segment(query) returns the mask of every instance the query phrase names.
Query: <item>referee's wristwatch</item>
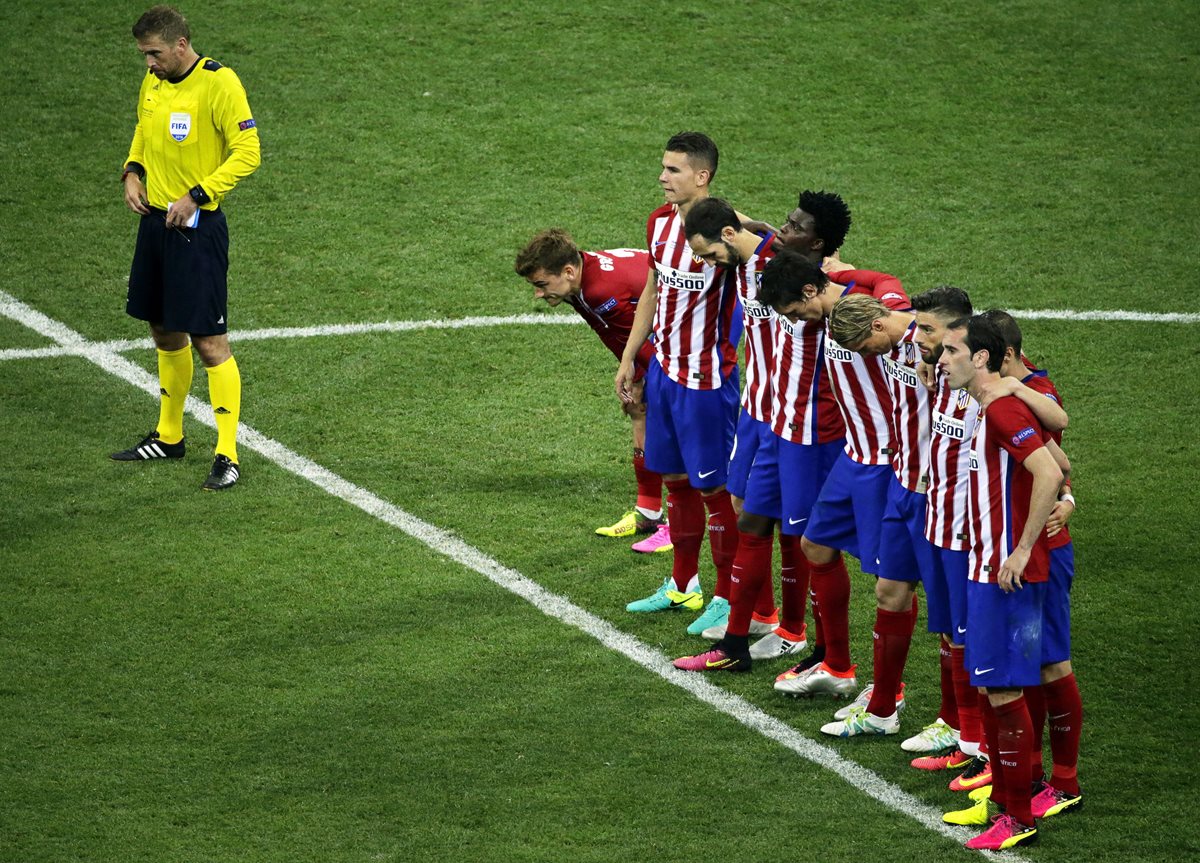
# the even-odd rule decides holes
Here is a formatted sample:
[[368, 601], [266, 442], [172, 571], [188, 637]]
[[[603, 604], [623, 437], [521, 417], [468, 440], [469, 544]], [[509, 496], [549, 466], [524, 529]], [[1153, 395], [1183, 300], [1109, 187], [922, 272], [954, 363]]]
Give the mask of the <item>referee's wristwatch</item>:
[[208, 203], [212, 200], [204, 190], [201, 185], [197, 184], [189, 190], [189, 195], [197, 205], [203, 205]]

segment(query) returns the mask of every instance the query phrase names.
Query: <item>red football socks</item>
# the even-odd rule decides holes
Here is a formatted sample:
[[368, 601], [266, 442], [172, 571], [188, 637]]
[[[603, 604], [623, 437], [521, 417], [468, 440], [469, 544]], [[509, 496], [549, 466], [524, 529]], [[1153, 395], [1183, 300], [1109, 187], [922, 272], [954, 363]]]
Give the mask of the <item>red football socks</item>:
[[1007, 788], [1006, 775], [1001, 769], [997, 754], [998, 748], [998, 723], [995, 710], [986, 694], [980, 693], [979, 698], [982, 724], [985, 741], [985, 747], [992, 766], [992, 778], [993, 790], [990, 799], [1003, 809], [1007, 809]]
[[1078, 795], [1080, 791], [1077, 776], [1077, 766], [1082, 720], [1082, 702], [1074, 673], [1042, 686], [1048, 718], [1051, 754], [1053, 763], [1052, 773], [1049, 782], [1053, 787], [1073, 795]]
[[725, 488], [717, 492], [703, 497], [703, 503], [708, 512], [708, 529], [710, 548], [717, 575], [717, 581], [713, 596], [730, 598], [730, 575], [738, 546], [739, 534], [737, 527], [737, 516], [733, 508], [731, 496]]
[[848, 626], [850, 587], [850, 579], [843, 559], [840, 554], [831, 564], [810, 564], [811, 584], [820, 610], [821, 634], [825, 648], [825, 662], [833, 671], [844, 672], [851, 668]]
[[980, 698], [977, 689], [970, 684], [969, 673], [965, 666], [965, 646], [952, 645], [950, 649], [951, 655], [953, 683], [957, 710], [959, 721], [960, 742], [980, 744], [983, 740]]
[[1033, 731], [1027, 704], [1023, 696], [1010, 702], [994, 707], [998, 731], [995, 749], [992, 754], [993, 777], [998, 769], [1004, 774], [1006, 813], [1027, 826], [1034, 824], [1031, 808], [1032, 789]]
[[895, 612], [877, 608], [874, 632], [874, 688], [867, 708], [868, 712], [876, 716], [891, 716], [896, 710], [896, 700], [912, 638], [913, 628], [913, 616], [911, 611]]
[[1043, 741], [1046, 710], [1043, 698], [1042, 686], [1026, 687], [1023, 690], [1025, 700], [1031, 721], [1032, 735], [1032, 764], [1031, 768], [1033, 778], [1044, 776], [1045, 771], [1043, 761]]
[[940, 680], [941, 704], [937, 715], [951, 728], [959, 729], [960, 721], [958, 712], [956, 694], [953, 679], [953, 659], [949, 643], [943, 638], [939, 638], [940, 662]]
[[810, 583], [810, 569], [807, 559], [801, 551], [800, 537], [780, 534], [781, 556], [781, 593], [782, 597], [781, 626], [790, 633], [799, 634], [804, 631], [806, 606]]
[[663, 481], [661, 475], [648, 469], [645, 465], [644, 451], [634, 448], [632, 460], [637, 484], [637, 507], [652, 512], [660, 511], [662, 507], [662, 495]]
[[703, 500], [698, 490], [694, 489], [687, 479], [664, 481], [668, 489], [667, 500], [668, 520], [673, 548], [672, 577], [678, 591], [685, 591], [692, 578], [698, 574], [699, 552], [703, 536], [705, 521]]
[[743, 533], [740, 537], [731, 577], [730, 611], [726, 633], [737, 636], [748, 636], [752, 613], [762, 590], [762, 583], [771, 581], [771, 569], [773, 549], [773, 535], [763, 536]]

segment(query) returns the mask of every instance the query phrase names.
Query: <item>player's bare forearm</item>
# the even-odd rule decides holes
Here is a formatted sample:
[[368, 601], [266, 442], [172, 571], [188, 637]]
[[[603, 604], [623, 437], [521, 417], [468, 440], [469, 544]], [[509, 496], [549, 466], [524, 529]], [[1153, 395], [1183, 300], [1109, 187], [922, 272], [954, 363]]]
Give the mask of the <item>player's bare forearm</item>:
[[657, 279], [656, 270], [652, 267], [648, 270], [647, 283], [641, 295], [631, 328], [630, 336], [624, 348], [615, 380], [615, 389], [618, 397], [624, 402], [632, 401], [636, 357], [651, 333], [657, 300]]
[[1012, 394], [1028, 406], [1043, 427], [1052, 432], [1060, 432], [1066, 429], [1069, 419], [1066, 412], [1057, 401], [1031, 388], [1017, 380]]

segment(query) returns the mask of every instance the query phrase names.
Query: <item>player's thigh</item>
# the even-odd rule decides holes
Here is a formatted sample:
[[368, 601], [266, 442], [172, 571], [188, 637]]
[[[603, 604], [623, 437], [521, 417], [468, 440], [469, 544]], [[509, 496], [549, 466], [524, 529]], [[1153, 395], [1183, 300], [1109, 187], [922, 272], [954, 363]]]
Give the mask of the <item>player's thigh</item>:
[[645, 451], [645, 464], [651, 470], [661, 474], [686, 474], [686, 467], [681, 454], [672, 407], [671, 392], [678, 385], [666, 377], [658, 363], [653, 362], [646, 376], [645, 394], [647, 409]]
[[1068, 661], [1071, 657], [1071, 590], [1074, 574], [1074, 563], [1073, 544], [1050, 550], [1050, 577], [1046, 585], [1043, 607], [1042, 665]]
[[788, 535], [801, 535], [805, 532], [812, 510], [831, 471], [842, 452], [842, 442], [835, 442], [827, 444], [807, 445], [800, 444], [780, 438], [778, 445], [779, 474], [781, 499], [781, 532]]
[[854, 511], [854, 526], [858, 537], [859, 559], [863, 571], [872, 574], [877, 574], [882, 524], [887, 498], [888, 486], [894, 475], [889, 465], [860, 465], [852, 490]]
[[758, 429], [762, 424], [744, 410], [739, 414], [728, 472], [727, 487], [731, 495], [745, 500], [747, 491], [747, 483], [752, 465], [755, 459], [761, 437]]
[[756, 455], [750, 470], [747, 482], [744, 506], [744, 511], [775, 520], [780, 519], [781, 507], [780, 478], [780, 465], [778, 457], [778, 439], [764, 422], [759, 427], [759, 438], [756, 448]]
[[1042, 659], [1041, 632], [1044, 583], [1026, 583], [1023, 589], [1005, 593], [994, 583], [969, 582], [968, 587], [968, 619], [966, 639], [966, 657], [971, 685], [997, 688], [1035, 686], [1040, 685]]
[[690, 482], [694, 487], [703, 489], [727, 485], [730, 453], [733, 446], [738, 406], [736, 386], [727, 382], [716, 390], [692, 390], [682, 387], [672, 397], [675, 429], [680, 451]]

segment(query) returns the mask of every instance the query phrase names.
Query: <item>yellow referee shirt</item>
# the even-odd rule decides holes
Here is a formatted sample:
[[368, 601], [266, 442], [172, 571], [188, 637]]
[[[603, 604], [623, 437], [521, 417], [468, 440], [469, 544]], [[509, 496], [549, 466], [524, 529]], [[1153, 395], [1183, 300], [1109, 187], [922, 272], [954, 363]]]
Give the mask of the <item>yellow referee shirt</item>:
[[200, 185], [211, 200], [202, 209], [214, 210], [239, 181], [253, 172], [261, 162], [259, 135], [243, 88], [235, 72], [203, 56], [183, 79], [175, 84], [148, 72], [140, 87], [137, 124], [126, 164], [137, 163], [145, 168], [148, 204], [160, 209], [186, 195], [193, 186]]

